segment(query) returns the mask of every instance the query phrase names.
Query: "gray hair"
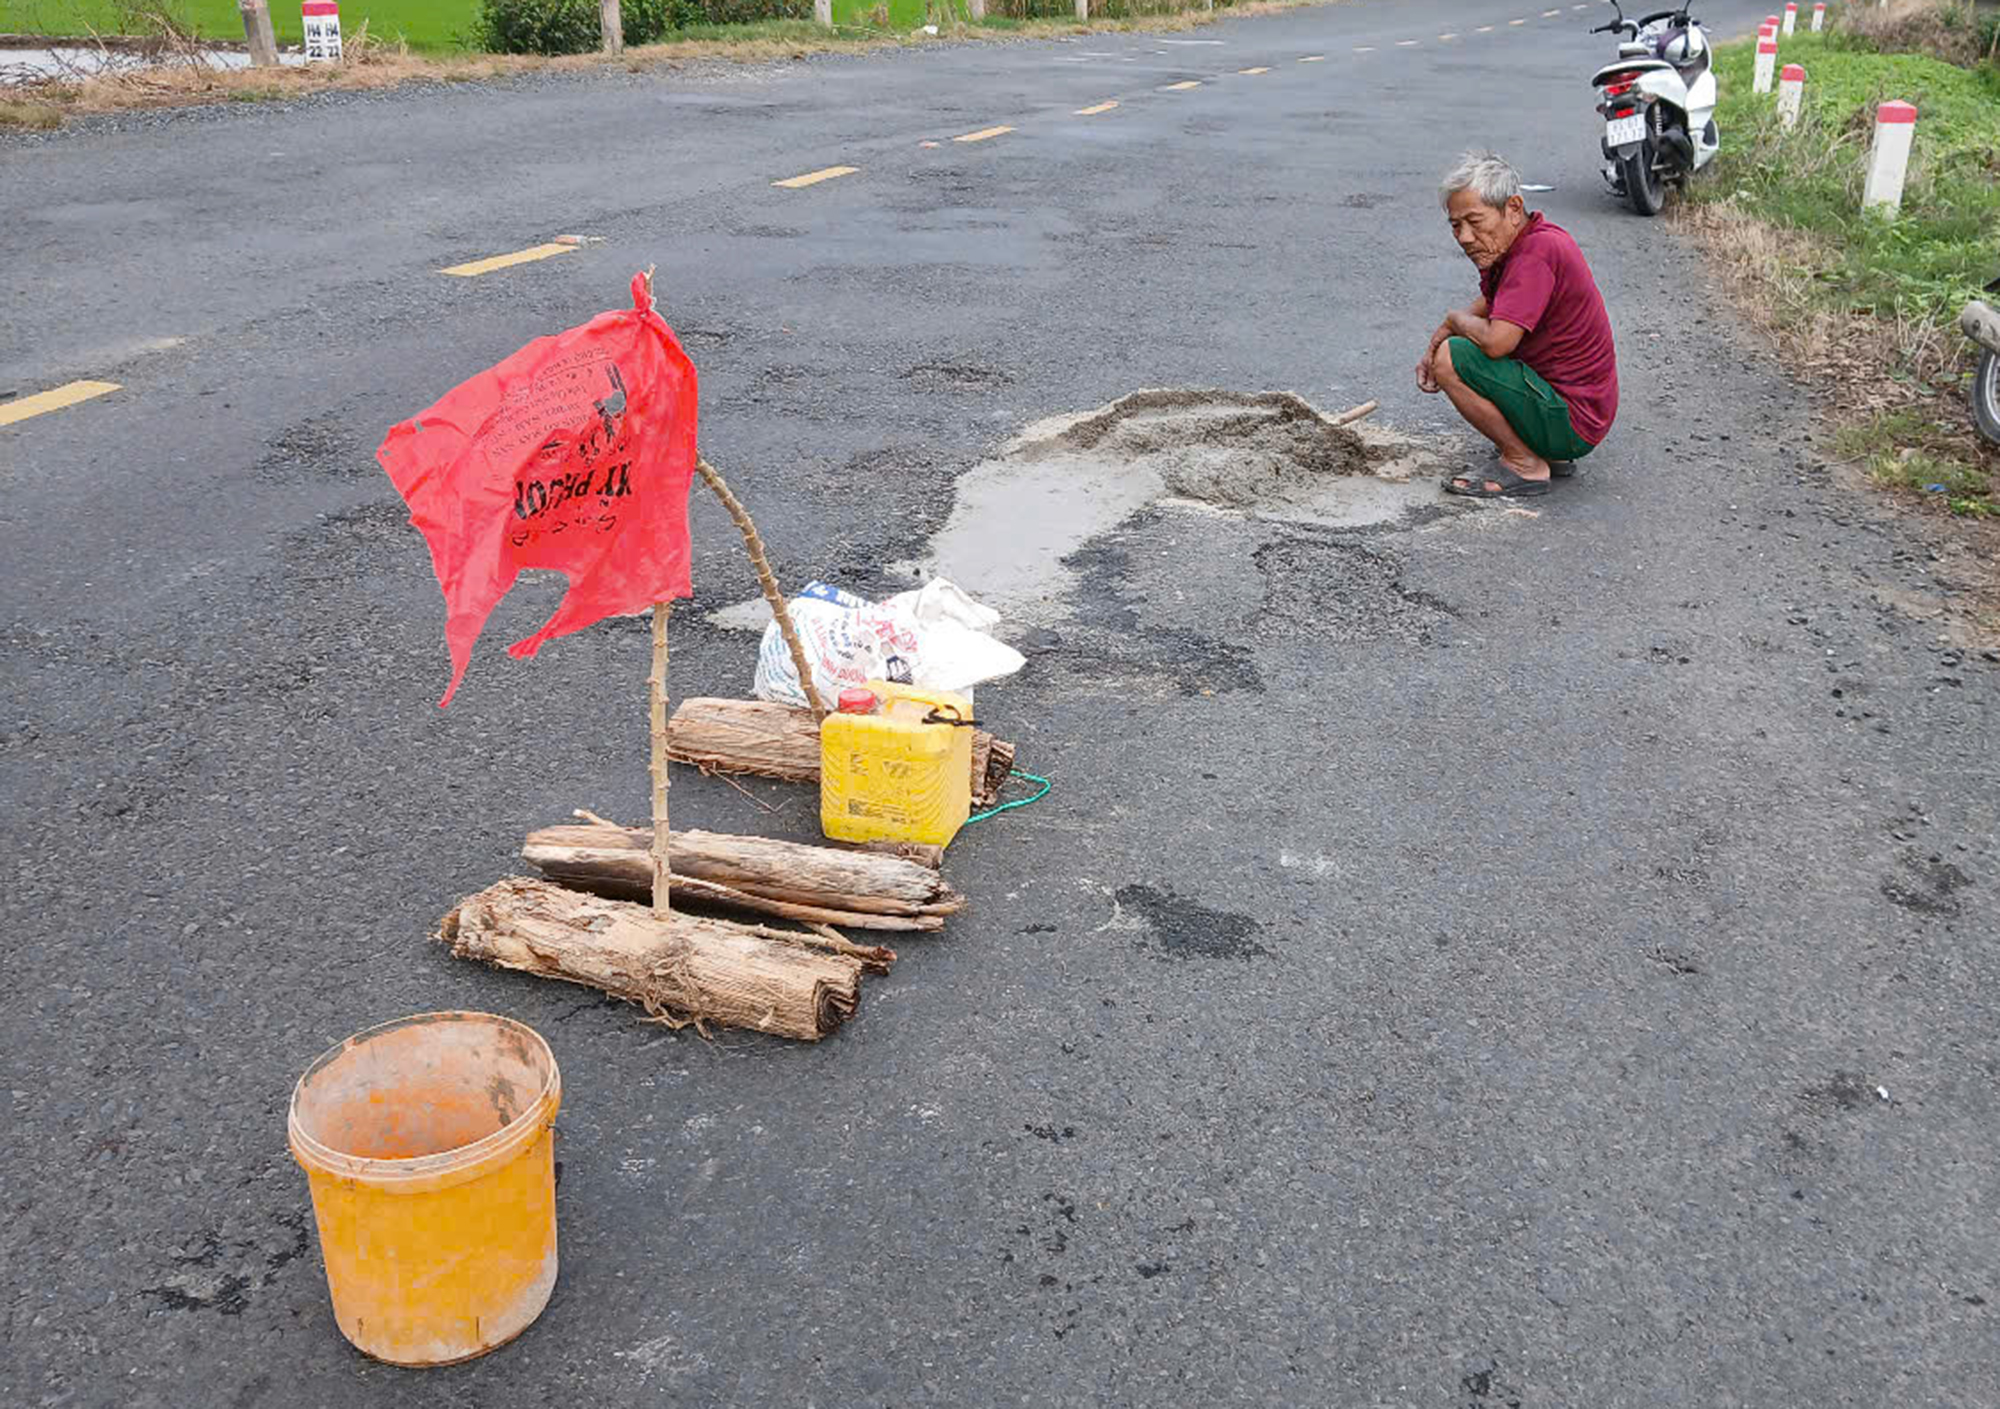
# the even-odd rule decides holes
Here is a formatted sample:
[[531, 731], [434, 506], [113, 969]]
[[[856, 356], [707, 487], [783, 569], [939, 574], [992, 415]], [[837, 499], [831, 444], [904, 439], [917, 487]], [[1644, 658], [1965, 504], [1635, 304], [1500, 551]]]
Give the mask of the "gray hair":
[[1441, 180], [1439, 191], [1440, 205], [1447, 205], [1454, 193], [1471, 190], [1487, 205], [1497, 209], [1504, 208], [1510, 199], [1521, 194], [1521, 183], [1517, 172], [1506, 160], [1489, 151], [1467, 152]]

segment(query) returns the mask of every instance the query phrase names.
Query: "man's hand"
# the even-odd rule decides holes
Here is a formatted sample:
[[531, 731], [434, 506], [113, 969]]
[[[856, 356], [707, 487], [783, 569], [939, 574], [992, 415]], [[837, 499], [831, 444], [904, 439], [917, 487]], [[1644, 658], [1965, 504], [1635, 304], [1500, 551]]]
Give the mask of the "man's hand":
[[1426, 351], [1415, 368], [1418, 390], [1427, 394], [1435, 394], [1441, 391], [1432, 370], [1432, 363], [1439, 347], [1451, 334], [1448, 322], [1441, 324], [1433, 334]]

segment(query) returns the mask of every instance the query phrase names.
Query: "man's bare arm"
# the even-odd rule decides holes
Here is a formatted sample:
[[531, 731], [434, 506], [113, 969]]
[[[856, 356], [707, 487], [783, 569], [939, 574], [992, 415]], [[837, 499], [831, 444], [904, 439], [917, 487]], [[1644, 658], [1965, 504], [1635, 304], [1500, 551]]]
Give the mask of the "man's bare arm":
[[1525, 330], [1518, 325], [1489, 317], [1490, 307], [1483, 298], [1469, 308], [1455, 311], [1447, 316], [1446, 323], [1450, 335], [1462, 336], [1471, 341], [1489, 358], [1502, 358], [1511, 355], [1525, 335]]
[[1490, 306], [1486, 298], [1481, 296], [1465, 309], [1449, 314], [1434, 332], [1429, 341], [1426, 352], [1417, 365], [1417, 378], [1420, 389], [1428, 394], [1439, 390], [1431, 371], [1431, 364], [1441, 344], [1454, 333], [1452, 318], [1467, 315], [1483, 319], [1487, 316]]

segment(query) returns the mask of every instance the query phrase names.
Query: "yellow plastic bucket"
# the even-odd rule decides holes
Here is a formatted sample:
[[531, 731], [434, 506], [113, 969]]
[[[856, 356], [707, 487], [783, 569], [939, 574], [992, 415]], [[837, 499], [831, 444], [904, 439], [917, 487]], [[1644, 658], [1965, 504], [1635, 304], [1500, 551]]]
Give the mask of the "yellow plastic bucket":
[[479, 1356], [511, 1340], [536, 1320], [552, 1293], [558, 1270], [552, 1128], [561, 1100], [560, 1072], [549, 1046], [536, 1031], [510, 1019], [472, 1011], [409, 1016], [359, 1033], [319, 1057], [296, 1084], [287, 1121], [291, 1151], [308, 1175], [333, 1308], [340, 1330], [359, 1350], [386, 1362], [410, 1366], [444, 1365]]

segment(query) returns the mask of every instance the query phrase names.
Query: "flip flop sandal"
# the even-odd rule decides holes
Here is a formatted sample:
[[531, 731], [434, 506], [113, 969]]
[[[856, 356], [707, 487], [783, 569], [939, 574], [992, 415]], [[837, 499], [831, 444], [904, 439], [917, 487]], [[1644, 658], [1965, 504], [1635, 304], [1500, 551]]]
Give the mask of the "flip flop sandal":
[[[1525, 479], [1504, 466], [1496, 465], [1484, 470], [1465, 470], [1445, 480], [1444, 487], [1445, 493], [1476, 498], [1512, 498], [1537, 496], [1549, 492], [1550, 481]], [[1485, 489], [1487, 481], [1501, 486], [1497, 491]], [[1463, 486], [1453, 481], [1460, 479], [1467, 481]]]

